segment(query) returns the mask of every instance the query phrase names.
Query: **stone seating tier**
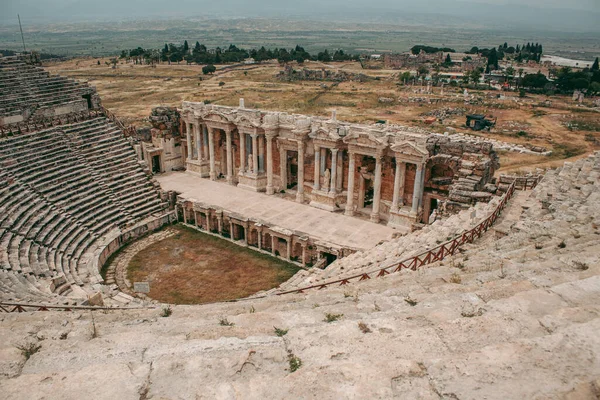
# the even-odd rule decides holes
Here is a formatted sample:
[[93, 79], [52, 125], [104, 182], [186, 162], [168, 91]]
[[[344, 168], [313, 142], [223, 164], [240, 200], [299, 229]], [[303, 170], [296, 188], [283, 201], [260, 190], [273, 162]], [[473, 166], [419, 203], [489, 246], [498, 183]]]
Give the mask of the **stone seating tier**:
[[[97, 270], [88, 270], [96, 264], [90, 262], [102, 248], [103, 241], [119, 233], [120, 229], [155, 213], [164, 213], [166, 208], [153, 182], [138, 161], [134, 150], [114, 124], [105, 118], [97, 118], [86, 121], [3, 138], [0, 142], [0, 243], [0, 298], [62, 302], [61, 297], [54, 294], [69, 295], [73, 284], [89, 290], [89, 285], [102, 281]], [[65, 277], [62, 284], [53, 283], [61, 277]]]
[[82, 101], [84, 95], [93, 93], [93, 89], [86, 85], [78, 82], [71, 78], [52, 76], [40, 67], [27, 64], [21, 60], [9, 60], [5, 57], [0, 57], [0, 116], [20, 115], [24, 109], [37, 110], [52, 108]]

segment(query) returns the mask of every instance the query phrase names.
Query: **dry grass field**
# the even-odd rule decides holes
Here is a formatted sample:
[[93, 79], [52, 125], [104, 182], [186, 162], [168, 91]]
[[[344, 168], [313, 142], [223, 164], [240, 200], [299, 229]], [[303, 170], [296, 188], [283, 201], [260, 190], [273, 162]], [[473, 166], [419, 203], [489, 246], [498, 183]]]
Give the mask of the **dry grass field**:
[[[424, 118], [426, 113], [442, 108], [464, 108], [466, 112], [494, 114], [499, 123], [491, 133], [477, 133], [482, 136], [491, 137], [508, 142], [539, 146], [553, 150], [554, 154], [549, 157], [511, 153], [501, 153], [501, 172], [516, 172], [559, 165], [566, 159], [576, 159], [600, 147], [599, 113], [575, 105], [570, 98], [559, 96], [528, 95], [526, 99], [519, 99], [514, 92], [505, 93], [505, 99], [498, 99], [498, 91], [478, 91], [470, 93], [480, 100], [473, 104], [464, 104], [461, 90], [448, 87], [440, 94], [440, 88], [433, 88], [433, 94], [421, 93], [422, 87], [405, 87], [398, 84], [398, 70], [363, 70], [358, 62], [324, 64], [317, 62], [308, 62], [303, 67], [311, 69], [337, 69], [366, 74], [374, 78], [366, 82], [282, 82], [275, 77], [282, 68], [276, 62], [232, 68], [219, 67], [215, 75], [202, 75], [201, 66], [181, 64], [164, 64], [153, 67], [121, 63], [115, 70], [106, 65], [107, 59], [87, 58], [73, 60], [48, 66], [51, 72], [87, 81], [96, 87], [106, 107], [128, 122], [141, 126], [147, 125], [146, 119], [152, 108], [159, 105], [180, 106], [182, 101], [207, 101], [223, 105], [237, 105], [240, 97], [244, 98], [247, 107], [324, 116], [330, 115], [332, 110], [337, 110], [338, 119], [363, 123], [372, 123], [379, 120], [400, 124], [425, 127], [441, 133], [450, 127], [464, 131], [464, 115], [455, 115], [430, 125], [425, 125]], [[393, 103], [380, 103], [381, 96], [396, 99]], [[579, 122], [580, 128], [566, 128], [572, 121]], [[549, 107], [539, 105], [546, 100], [553, 102]], [[415, 103], [414, 98], [421, 98], [426, 100]]]
[[270, 289], [287, 280], [299, 270], [296, 266], [267, 255], [260, 254], [250, 249], [244, 248], [225, 240], [211, 236], [183, 226], [178, 225], [171, 228], [176, 231], [176, 235], [153, 244], [136, 255], [131, 261], [128, 267], [128, 277], [131, 282], [149, 281], [151, 289], [149, 295], [152, 299], [171, 304], [197, 304], [223, 301], [246, 297], [259, 291]]

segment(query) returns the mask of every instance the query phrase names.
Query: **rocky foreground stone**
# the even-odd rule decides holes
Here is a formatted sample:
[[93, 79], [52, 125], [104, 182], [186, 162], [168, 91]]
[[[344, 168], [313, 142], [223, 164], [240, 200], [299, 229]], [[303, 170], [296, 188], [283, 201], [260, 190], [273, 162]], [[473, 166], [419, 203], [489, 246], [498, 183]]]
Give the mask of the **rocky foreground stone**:
[[499, 399], [592, 399], [600, 396], [600, 152], [547, 174], [534, 191], [520, 193], [503, 213], [501, 221], [479, 241], [462, 247], [458, 255], [415, 272], [407, 271], [359, 283], [298, 294], [250, 299], [233, 303], [173, 307], [171, 316], [164, 308], [102, 312], [44, 312], [0, 315], [0, 384], [3, 399], [59, 398], [64, 399], [188, 399], [192, 398], [255, 399], [308, 398]]

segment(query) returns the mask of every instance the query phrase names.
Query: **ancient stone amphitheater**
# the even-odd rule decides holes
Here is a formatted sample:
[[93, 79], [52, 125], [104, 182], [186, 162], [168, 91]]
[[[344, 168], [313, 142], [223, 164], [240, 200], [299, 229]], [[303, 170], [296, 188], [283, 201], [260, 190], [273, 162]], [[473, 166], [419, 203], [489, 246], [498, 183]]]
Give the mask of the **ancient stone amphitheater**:
[[[87, 397], [106, 399], [272, 398], [539, 399], [591, 399], [600, 397], [600, 210], [600, 153], [592, 154], [536, 178], [515, 180], [489, 201], [437, 220], [418, 230], [336, 260], [325, 269], [305, 269], [278, 288], [239, 301], [198, 306], [171, 306], [172, 314], [138, 301], [119, 306], [128, 297], [103, 283], [98, 271], [110, 254], [127, 242], [173, 220], [168, 203], [119, 125], [95, 109], [5, 125], [0, 143], [1, 296], [3, 312], [0, 316], [0, 385], [3, 399], [57, 398], [72, 399]], [[0, 80], [35, 67], [6, 59], [0, 61]], [[85, 306], [81, 300], [99, 292], [113, 308]], [[3, 85], [2, 100], [11, 98]]]

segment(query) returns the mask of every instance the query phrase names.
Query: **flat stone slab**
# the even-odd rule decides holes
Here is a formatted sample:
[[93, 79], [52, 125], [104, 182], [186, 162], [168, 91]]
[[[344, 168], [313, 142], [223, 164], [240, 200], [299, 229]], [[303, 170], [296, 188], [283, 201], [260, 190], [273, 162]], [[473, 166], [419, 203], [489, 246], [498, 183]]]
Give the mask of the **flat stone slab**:
[[164, 190], [171, 190], [179, 192], [183, 198], [192, 201], [198, 201], [243, 215], [244, 217], [264, 220], [271, 225], [287, 229], [304, 232], [314, 239], [318, 239], [335, 245], [363, 250], [377, 245], [380, 241], [390, 239], [395, 230], [387, 226], [360, 219], [326, 211], [292, 201], [260, 193], [253, 192], [222, 183], [212, 181], [182, 172], [172, 172], [154, 176]]

